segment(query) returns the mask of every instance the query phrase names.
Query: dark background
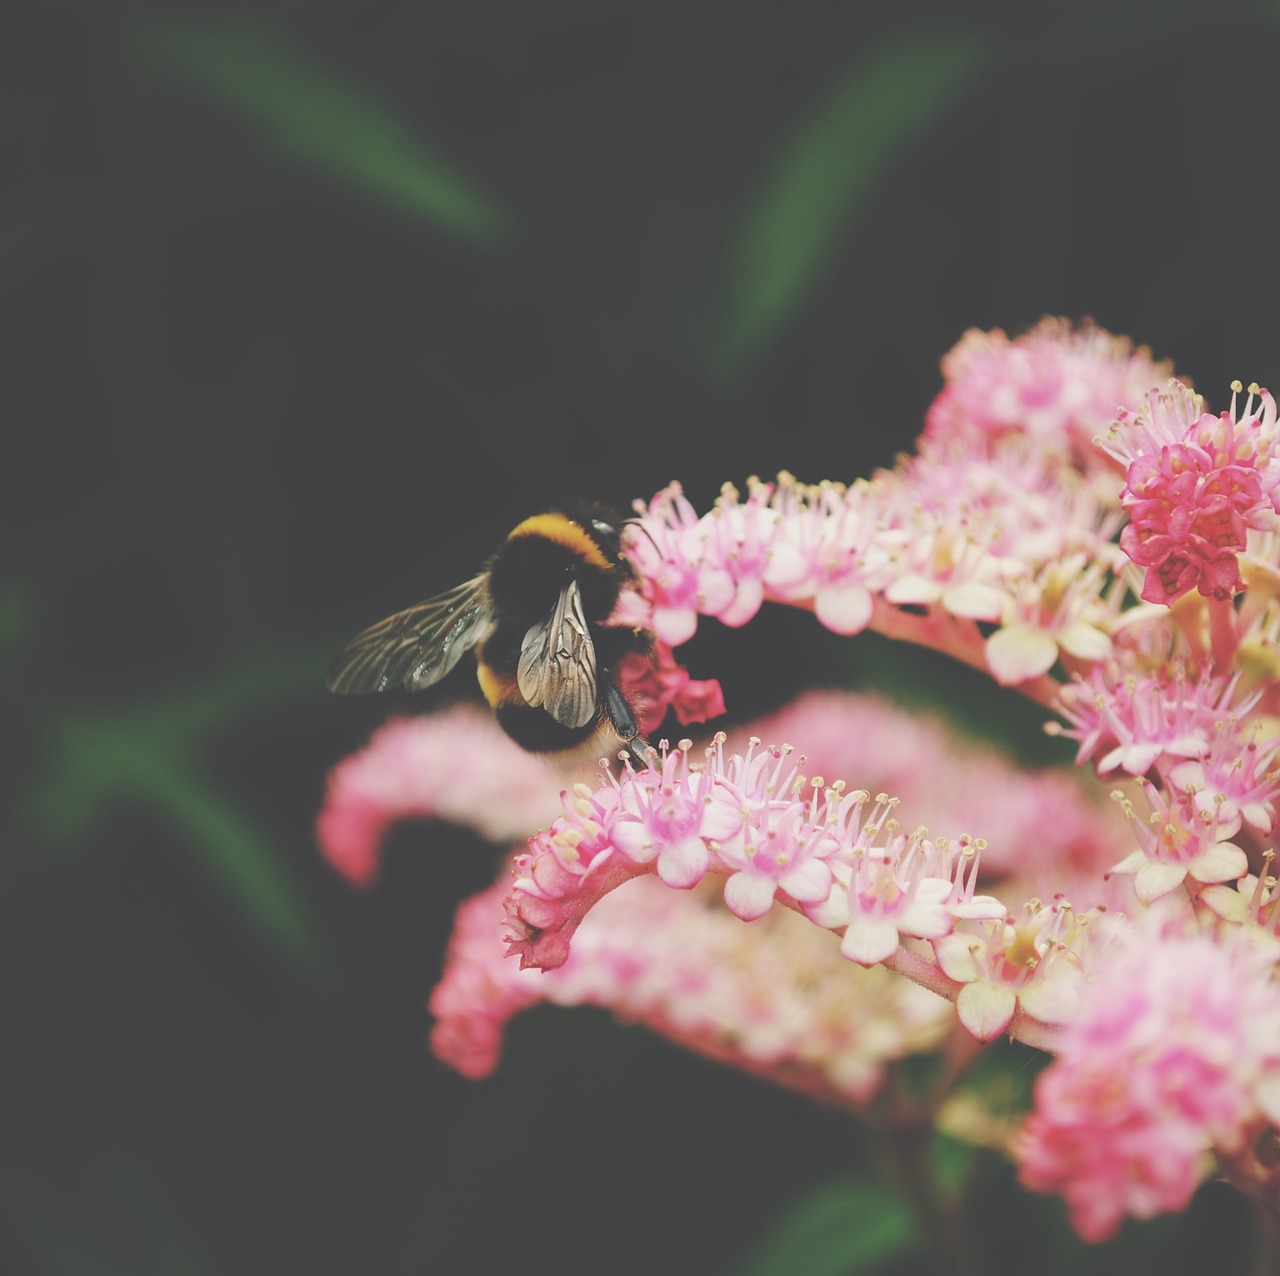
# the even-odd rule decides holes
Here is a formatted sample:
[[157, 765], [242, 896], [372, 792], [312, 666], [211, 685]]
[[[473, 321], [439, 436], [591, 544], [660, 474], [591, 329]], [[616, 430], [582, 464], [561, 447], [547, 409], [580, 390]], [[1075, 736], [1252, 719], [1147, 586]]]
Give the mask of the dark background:
[[[519, 517], [580, 493], [626, 505], [679, 477], [699, 508], [752, 473], [849, 480], [909, 447], [940, 381], [937, 361], [970, 325], [1020, 331], [1047, 313], [1093, 318], [1174, 361], [1219, 408], [1230, 379], [1277, 379], [1277, 3], [647, 3], [475, 0], [463, 5], [37, 6], [0, 56], [6, 197], [0, 221], [6, 447], [0, 642], [6, 761], [0, 872], [0, 1269], [12, 1273], [475, 1272], [737, 1272], [787, 1205], [864, 1163], [857, 1125], [588, 1012], [541, 1011], [517, 1023], [497, 1077], [464, 1083], [428, 1055], [425, 1008], [457, 901], [491, 881], [497, 853], [452, 830], [402, 827], [391, 838], [383, 882], [368, 895], [350, 890], [319, 861], [311, 831], [327, 771], [403, 701], [341, 701], [322, 692], [326, 661], [356, 628], [467, 577]], [[1190, 1215], [1087, 1252], [1064, 1236], [1059, 1204], [1021, 1197], [994, 1161], [982, 1198], [986, 1270], [1121, 1270], [1137, 1253], [1194, 1264], [1215, 1236], [1247, 1249], [1252, 1229], [1232, 1197], [1205, 1192]], [[738, 634], [709, 625], [686, 653], [696, 676], [720, 676], [736, 718], [771, 707], [808, 681], [876, 682], [903, 672], [875, 641], [835, 641], [804, 616], [767, 614]], [[987, 691], [929, 663], [911, 671], [982, 726], [1005, 715]], [[463, 674], [422, 707], [471, 690]]]

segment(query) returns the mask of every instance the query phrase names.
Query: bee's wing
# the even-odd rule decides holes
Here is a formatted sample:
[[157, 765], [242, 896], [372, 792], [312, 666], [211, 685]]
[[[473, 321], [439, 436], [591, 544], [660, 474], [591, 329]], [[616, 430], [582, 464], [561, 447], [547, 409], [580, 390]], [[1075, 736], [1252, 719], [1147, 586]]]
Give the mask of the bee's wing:
[[482, 573], [457, 588], [388, 617], [358, 635], [335, 660], [325, 681], [329, 690], [340, 693], [380, 692], [402, 685], [410, 691], [425, 689], [441, 679], [456, 665], [463, 653], [485, 638], [493, 625], [492, 608], [487, 586], [487, 574]]
[[517, 671], [517, 686], [528, 705], [543, 707], [559, 724], [575, 728], [587, 725], [597, 713], [597, 673], [594, 647], [583, 612], [581, 594], [576, 580], [571, 580], [561, 592], [554, 607], [545, 619], [531, 627], [524, 636]]

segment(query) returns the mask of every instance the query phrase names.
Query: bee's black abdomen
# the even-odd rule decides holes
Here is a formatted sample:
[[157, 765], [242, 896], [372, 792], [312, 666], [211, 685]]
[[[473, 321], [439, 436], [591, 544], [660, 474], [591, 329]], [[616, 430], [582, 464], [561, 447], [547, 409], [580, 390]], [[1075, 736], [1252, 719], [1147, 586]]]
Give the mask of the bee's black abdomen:
[[594, 719], [580, 728], [569, 728], [558, 722], [540, 708], [534, 708], [522, 703], [513, 703], [497, 707], [496, 717], [500, 726], [518, 745], [528, 751], [538, 753], [559, 753], [577, 749], [599, 729], [599, 719]]

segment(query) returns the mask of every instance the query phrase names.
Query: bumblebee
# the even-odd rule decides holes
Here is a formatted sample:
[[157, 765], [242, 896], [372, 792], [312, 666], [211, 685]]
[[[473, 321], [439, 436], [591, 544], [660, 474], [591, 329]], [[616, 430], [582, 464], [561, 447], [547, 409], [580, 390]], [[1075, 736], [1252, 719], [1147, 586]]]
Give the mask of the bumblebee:
[[622, 553], [618, 522], [598, 507], [585, 507], [575, 513], [547, 512], [518, 523], [481, 572], [456, 588], [390, 616], [357, 635], [333, 662], [325, 685], [336, 693], [380, 692], [400, 687], [417, 692], [444, 679], [469, 649], [476, 648], [478, 682], [500, 725], [518, 745], [531, 752], [561, 754], [594, 751], [597, 758], [625, 748], [642, 767], [647, 749], [632, 708], [613, 680], [613, 667], [630, 652], [651, 653], [653, 637], [643, 629], [606, 625], [624, 586], [636, 580], [634, 568]]

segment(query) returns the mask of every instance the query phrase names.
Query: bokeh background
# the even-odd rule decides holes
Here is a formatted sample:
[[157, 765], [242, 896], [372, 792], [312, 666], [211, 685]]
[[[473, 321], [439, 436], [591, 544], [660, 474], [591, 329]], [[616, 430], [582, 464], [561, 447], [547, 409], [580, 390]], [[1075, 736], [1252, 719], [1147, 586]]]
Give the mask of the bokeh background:
[[[678, 477], [699, 507], [751, 474], [851, 479], [909, 447], [939, 382], [938, 359], [970, 325], [1020, 331], [1047, 313], [1092, 318], [1172, 359], [1219, 408], [1231, 378], [1279, 380], [1277, 3], [1038, 0], [1034, 3], [475, 0], [462, 4], [89, 5], [36, 5], [0, 55], [5, 191], [0, 223], [7, 455], [0, 647], [7, 748], [0, 867], [0, 1271], [45, 1276], [258, 1273], [754, 1273], [912, 1270], [841, 1235], [798, 1265], [791, 1245], [824, 1233], [843, 1184], [875, 1177], [856, 1124], [589, 1012], [541, 1010], [517, 1023], [502, 1070], [482, 1085], [461, 1081], [428, 1054], [426, 1006], [457, 901], [491, 881], [497, 852], [452, 829], [401, 827], [375, 890], [355, 893], [319, 860], [311, 827], [328, 769], [391, 712], [428, 710], [472, 690], [464, 674], [417, 701], [335, 699], [322, 691], [326, 662], [359, 627], [467, 577], [519, 517], [579, 493], [626, 505]], [[926, 695], [1038, 756], [1037, 721], [951, 669], [824, 633], [804, 615], [766, 616], [736, 634], [710, 624], [686, 653], [696, 676], [722, 678], [735, 720], [774, 706], [808, 681], [873, 684]], [[1252, 1224], [1233, 1196], [1207, 1189], [1186, 1218], [1134, 1228], [1100, 1251], [1073, 1243], [1055, 1202], [1023, 1198], [993, 1160], [977, 1218], [988, 1271], [1119, 1271], [1249, 1253]]]

